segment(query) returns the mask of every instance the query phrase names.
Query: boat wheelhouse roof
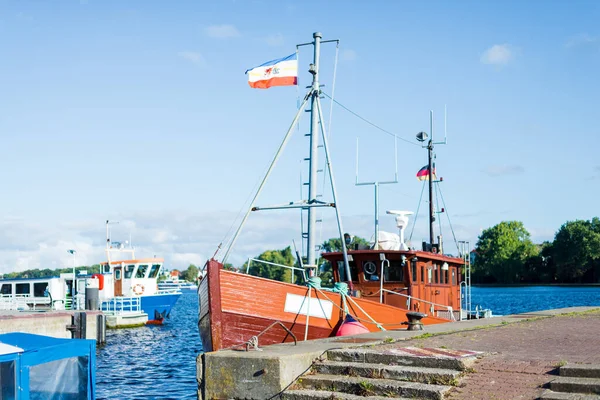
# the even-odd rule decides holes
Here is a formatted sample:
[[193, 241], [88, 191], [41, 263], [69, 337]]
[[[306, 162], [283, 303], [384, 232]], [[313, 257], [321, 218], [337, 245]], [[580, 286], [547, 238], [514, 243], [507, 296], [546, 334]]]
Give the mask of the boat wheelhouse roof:
[[[111, 261], [110, 264], [112, 265], [129, 264], [150, 263], [163, 263], [165, 259], [161, 258], [145, 258], [143, 259], [121, 260], [115, 261]], [[101, 263], [99, 264], [101, 265], [107, 265], [108, 263], [109, 262], [105, 261]]]
[[58, 276], [48, 276], [44, 277], [26, 278], [23, 277], [19, 278], [0, 278], [0, 282], [22, 281], [45, 281], [51, 279], [60, 279], [60, 277]]
[[[366, 255], [371, 254], [375, 255], [383, 253], [387, 255], [397, 255], [399, 256], [404, 255], [407, 257], [414, 257], [439, 261], [443, 261], [461, 264], [465, 264], [462, 258], [442, 254], [416, 250], [383, 250], [367, 249], [365, 250], [348, 250], [348, 255]], [[322, 253], [322, 258], [334, 258], [343, 257], [343, 252], [331, 252], [329, 253]]]

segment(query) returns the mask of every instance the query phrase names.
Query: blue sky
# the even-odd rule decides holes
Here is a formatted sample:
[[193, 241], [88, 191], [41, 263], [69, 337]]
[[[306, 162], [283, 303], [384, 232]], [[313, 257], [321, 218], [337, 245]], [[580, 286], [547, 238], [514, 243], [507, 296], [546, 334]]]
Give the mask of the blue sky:
[[[205, 261], [221, 242], [260, 179], [290, 123], [310, 77], [306, 71], [311, 54], [307, 47], [300, 50], [300, 86], [250, 90], [243, 71], [262, 62], [292, 54], [296, 44], [311, 41], [313, 32], [322, 31], [324, 39], [340, 39], [335, 98], [354, 112], [412, 142], [416, 132], [429, 129], [429, 110], [434, 110], [436, 137], [442, 138], [444, 106], [448, 108], [448, 145], [437, 147], [437, 167], [449, 216], [459, 240], [475, 242], [480, 231], [503, 220], [522, 220], [535, 241], [549, 240], [564, 221], [597, 217], [600, 177], [598, 116], [600, 51], [599, 2], [398, 2], [234, 1], [196, 2], [67, 0], [52, 2], [0, 0], [0, 146], [1, 216], [0, 273], [20, 269], [71, 265], [66, 249], [77, 248], [80, 264], [102, 261], [105, 219], [121, 221], [113, 227], [115, 240], [131, 237], [139, 255], [163, 255], [172, 268]], [[360, 138], [360, 180], [388, 180], [393, 177], [393, 139], [334, 105], [330, 144], [345, 230], [364, 237], [372, 236], [373, 188], [354, 186], [356, 138]], [[231, 258], [236, 263], [265, 249], [287, 246], [300, 237], [298, 212], [253, 214]], [[387, 209], [417, 210], [421, 186], [414, 175], [426, 162], [426, 151], [399, 140], [398, 184], [381, 187], [380, 214], [382, 229], [395, 232], [393, 220], [384, 214]], [[265, 206], [299, 199], [302, 159], [308, 153], [307, 120], [303, 120], [258, 203]], [[325, 92], [332, 94], [335, 45], [323, 45], [321, 76]], [[323, 214], [323, 240], [335, 234], [333, 212]], [[419, 219], [413, 240], [418, 242], [428, 234], [425, 222]], [[448, 251], [454, 250], [445, 215], [442, 226]], [[329, 121], [330, 102], [322, 101]]]

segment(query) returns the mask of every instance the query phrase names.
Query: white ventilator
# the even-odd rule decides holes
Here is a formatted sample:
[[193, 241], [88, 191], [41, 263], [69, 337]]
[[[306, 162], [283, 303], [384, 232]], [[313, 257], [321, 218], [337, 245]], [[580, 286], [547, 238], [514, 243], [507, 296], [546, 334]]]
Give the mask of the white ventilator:
[[408, 246], [404, 243], [404, 231], [408, 224], [409, 220], [408, 216], [413, 214], [413, 212], [409, 211], [388, 210], [386, 212], [387, 214], [396, 215], [396, 224], [399, 230], [399, 250], [408, 250]]

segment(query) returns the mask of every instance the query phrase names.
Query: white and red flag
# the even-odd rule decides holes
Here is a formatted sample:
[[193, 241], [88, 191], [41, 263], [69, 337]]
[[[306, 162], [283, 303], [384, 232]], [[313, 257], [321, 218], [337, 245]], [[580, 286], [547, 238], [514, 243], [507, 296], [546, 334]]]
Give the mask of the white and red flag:
[[295, 53], [286, 57], [270, 61], [246, 71], [250, 87], [255, 88], [266, 89], [273, 86], [284, 86], [297, 85], [298, 68], [297, 61], [297, 55]]

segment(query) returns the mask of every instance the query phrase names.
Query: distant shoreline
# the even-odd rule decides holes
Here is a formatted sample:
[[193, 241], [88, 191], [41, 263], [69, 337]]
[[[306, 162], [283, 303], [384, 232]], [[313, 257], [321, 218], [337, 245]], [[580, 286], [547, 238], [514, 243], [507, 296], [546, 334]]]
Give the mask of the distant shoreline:
[[520, 287], [543, 286], [547, 286], [554, 287], [558, 286], [573, 287], [600, 287], [600, 283], [530, 283], [508, 284], [491, 283], [489, 284], [472, 284], [473, 287]]

